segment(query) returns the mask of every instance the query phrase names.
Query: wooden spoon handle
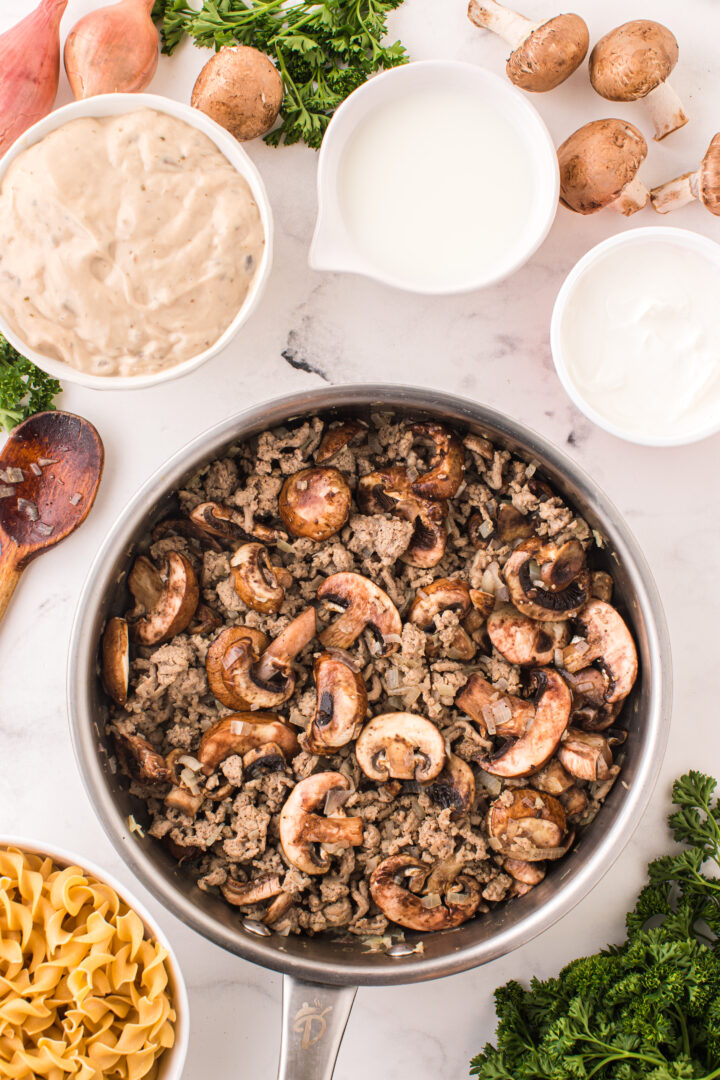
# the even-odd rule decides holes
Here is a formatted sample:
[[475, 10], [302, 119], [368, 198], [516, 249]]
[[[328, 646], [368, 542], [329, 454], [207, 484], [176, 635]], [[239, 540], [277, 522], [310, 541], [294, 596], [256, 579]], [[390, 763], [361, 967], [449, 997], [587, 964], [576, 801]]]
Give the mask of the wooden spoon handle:
[[17, 551], [13, 545], [9, 545], [0, 552], [0, 620], [3, 617], [23, 571], [23, 567], [19, 566], [16, 557]]

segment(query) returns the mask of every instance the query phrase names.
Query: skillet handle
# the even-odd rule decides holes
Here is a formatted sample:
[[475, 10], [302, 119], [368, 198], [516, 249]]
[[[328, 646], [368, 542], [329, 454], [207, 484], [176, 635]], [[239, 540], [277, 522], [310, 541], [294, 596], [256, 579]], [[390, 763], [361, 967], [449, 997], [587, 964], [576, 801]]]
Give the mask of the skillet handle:
[[302, 981], [286, 974], [283, 981], [283, 1015], [278, 1080], [332, 1080], [336, 1059], [347, 1022], [357, 991], [356, 987], [329, 985]]

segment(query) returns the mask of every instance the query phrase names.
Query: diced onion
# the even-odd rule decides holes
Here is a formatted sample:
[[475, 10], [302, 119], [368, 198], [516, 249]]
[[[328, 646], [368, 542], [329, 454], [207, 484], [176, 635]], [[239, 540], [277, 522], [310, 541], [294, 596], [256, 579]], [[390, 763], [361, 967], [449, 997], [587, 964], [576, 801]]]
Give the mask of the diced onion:
[[4, 485], [0, 485], [0, 498], [6, 498], [15, 495], [15, 488], [9, 485], [2, 484]]
[[30, 469], [35, 476], [42, 476], [42, 470], [39, 465], [34, 462], [30, 464]]
[[427, 909], [433, 909], [441, 906], [442, 901], [440, 895], [437, 893], [431, 893], [421, 898], [421, 905]]
[[47, 537], [51, 535], [54, 531], [54, 526], [41, 521], [39, 521], [36, 526], [36, 531], [40, 534]]
[[352, 794], [352, 790], [340, 787], [330, 788], [326, 795], [324, 807], [324, 815], [331, 816], [337, 812], [345, 804]]
[[23, 498], [18, 498], [18, 510], [27, 516], [30, 521], [37, 521], [39, 516], [38, 509], [35, 503]]
[[481, 524], [478, 530], [482, 538], [487, 538], [493, 531], [493, 525], [491, 521], [485, 518]]
[[5, 470], [3, 478], [7, 483], [15, 484], [23, 482], [25, 479], [24, 471], [20, 468], [10, 467]]
[[71, 505], [75, 506], [79, 504], [83, 497], [81, 493], [77, 492], [70, 497], [70, 501]]

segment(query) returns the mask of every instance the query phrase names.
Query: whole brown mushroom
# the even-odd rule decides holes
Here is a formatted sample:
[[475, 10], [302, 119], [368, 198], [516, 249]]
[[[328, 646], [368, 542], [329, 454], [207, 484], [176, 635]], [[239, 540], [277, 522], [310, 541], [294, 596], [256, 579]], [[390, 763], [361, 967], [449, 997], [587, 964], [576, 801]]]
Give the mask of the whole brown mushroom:
[[592, 214], [609, 206], [626, 217], [645, 207], [649, 197], [649, 191], [637, 175], [641, 165], [647, 155], [647, 143], [640, 130], [625, 121], [611, 118], [589, 122], [573, 133], [558, 149], [561, 201], [567, 208], [582, 214]]
[[283, 84], [280, 74], [268, 57], [259, 50], [249, 46], [228, 46], [221, 49], [203, 67], [192, 91], [191, 104], [220, 124], [240, 141], [246, 141], [266, 134], [275, 124], [283, 99]]
[[673, 34], [663, 25], [651, 20], [640, 19], [625, 23], [611, 31], [598, 41], [591, 53], [589, 63], [591, 83], [598, 94], [611, 101], [628, 102], [642, 99], [645, 103], [654, 127], [654, 138], [659, 141], [688, 122], [679, 98], [667, 81], [678, 60], [678, 44]]
[[315, 541], [327, 540], [341, 530], [349, 517], [351, 502], [351, 492], [342, 474], [334, 467], [316, 467], [301, 470], [286, 479], [279, 497], [279, 514], [285, 526], [293, 536], [306, 537]]
[[661, 214], [671, 212], [697, 200], [714, 215], [720, 215], [720, 132], [713, 137], [697, 170], [682, 175], [651, 190], [650, 194], [653, 208]]
[[494, 32], [510, 45], [513, 50], [506, 64], [507, 77], [518, 87], [531, 92], [545, 92], [561, 84], [578, 68], [586, 56], [589, 44], [588, 28], [583, 19], [575, 14], [562, 14], [543, 22], [534, 22], [520, 14], [505, 8], [494, 0], [470, 0], [468, 16], [475, 25]]

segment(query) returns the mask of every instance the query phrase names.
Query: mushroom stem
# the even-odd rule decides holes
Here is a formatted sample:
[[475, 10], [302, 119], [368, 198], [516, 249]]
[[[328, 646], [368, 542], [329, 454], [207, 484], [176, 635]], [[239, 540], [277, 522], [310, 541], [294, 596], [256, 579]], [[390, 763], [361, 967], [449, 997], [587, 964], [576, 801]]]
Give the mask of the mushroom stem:
[[468, 11], [468, 16], [473, 23], [479, 27], [495, 33], [515, 50], [542, 24], [533, 22], [524, 16], [502, 6], [494, 0], [484, 0], [483, 4], [475, 0], [470, 0]]
[[668, 135], [688, 123], [688, 118], [684, 111], [679, 97], [668, 81], [661, 83], [647, 94], [643, 100], [645, 101], [654, 127], [654, 139], [659, 142]]
[[625, 216], [629, 216], [643, 208], [647, 203], [650, 196], [650, 192], [643, 182], [636, 175], [625, 187], [618, 198], [611, 205], [612, 209]]
[[270, 680], [279, 670], [285, 669], [316, 635], [316, 618], [315, 609], [311, 607], [300, 614], [286, 627], [263, 653], [254, 669], [254, 676], [262, 682]]
[[698, 190], [699, 173], [696, 171], [687, 173], [652, 189], [650, 193], [653, 209], [657, 212], [663, 214], [671, 212], [688, 204], [698, 198]]

